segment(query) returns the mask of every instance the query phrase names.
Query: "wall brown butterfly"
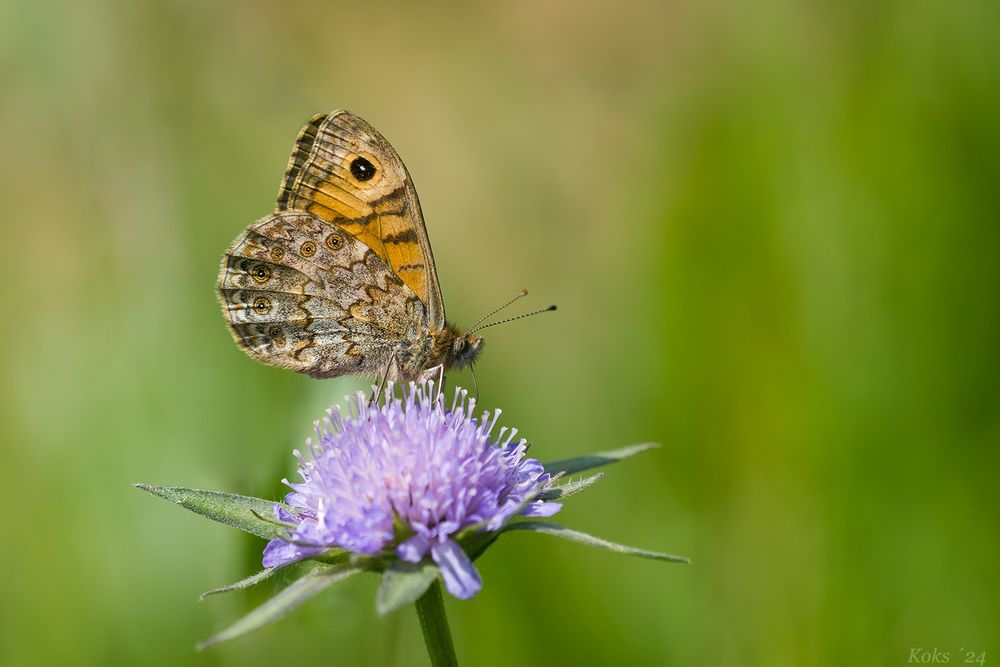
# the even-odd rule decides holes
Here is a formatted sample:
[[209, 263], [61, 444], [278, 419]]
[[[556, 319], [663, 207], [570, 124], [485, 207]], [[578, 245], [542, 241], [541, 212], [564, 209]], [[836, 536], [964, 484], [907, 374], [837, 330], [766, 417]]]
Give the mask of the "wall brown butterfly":
[[251, 356], [263, 362], [323, 379], [348, 374], [402, 381], [429, 378], [446, 369], [471, 364], [482, 348], [482, 338], [448, 325], [431, 249], [415, 189], [397, 152], [370, 124], [345, 110], [315, 116], [299, 133], [279, 191], [275, 213], [256, 222], [240, 234], [226, 251], [217, 282], [223, 312], [236, 342]]

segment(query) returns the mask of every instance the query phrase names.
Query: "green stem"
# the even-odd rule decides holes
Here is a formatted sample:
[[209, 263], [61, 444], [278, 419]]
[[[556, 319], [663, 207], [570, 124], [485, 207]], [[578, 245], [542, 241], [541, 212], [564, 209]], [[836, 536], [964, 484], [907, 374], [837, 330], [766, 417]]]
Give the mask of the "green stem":
[[415, 603], [432, 667], [457, 667], [458, 664], [444, 606], [440, 582], [436, 579], [422, 596]]

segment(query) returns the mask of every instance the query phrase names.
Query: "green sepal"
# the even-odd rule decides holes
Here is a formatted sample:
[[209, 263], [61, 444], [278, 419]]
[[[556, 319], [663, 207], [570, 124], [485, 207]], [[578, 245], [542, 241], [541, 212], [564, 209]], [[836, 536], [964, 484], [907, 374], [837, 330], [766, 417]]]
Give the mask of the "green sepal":
[[550, 522], [538, 521], [523, 521], [505, 526], [501, 532], [524, 531], [536, 532], [552, 535], [587, 545], [601, 548], [621, 554], [670, 562], [689, 563], [689, 558], [647, 550], [615, 543]]
[[562, 472], [570, 474], [612, 463], [625, 459], [647, 450], [660, 447], [659, 443], [642, 443], [611, 450], [604, 451], [578, 457], [543, 464], [545, 471], [551, 474]]
[[273, 597], [254, 609], [228, 628], [197, 645], [198, 650], [240, 637], [271, 624], [279, 620], [309, 599], [330, 586], [362, 570], [350, 567], [318, 566], [313, 570], [307, 573], [282, 590]]
[[552, 486], [541, 492], [536, 499], [546, 501], [562, 500], [579, 492], [592, 485], [604, 476], [605, 473], [601, 472], [588, 477], [577, 480], [571, 480], [562, 484]]
[[331, 565], [341, 565], [348, 563], [353, 567], [357, 567], [361, 569], [367, 569], [364, 563], [360, 563], [354, 558], [354, 554], [344, 549], [337, 547], [329, 547], [326, 551], [307, 558], [306, 560], [312, 560]]
[[383, 616], [406, 605], [413, 603], [426, 591], [438, 575], [439, 569], [431, 562], [410, 563], [406, 561], [396, 560], [387, 566], [382, 575], [381, 584], [376, 597], [376, 607], [378, 614]]
[[136, 488], [144, 490], [156, 496], [166, 499], [200, 515], [268, 540], [281, 536], [285, 531], [282, 525], [276, 521], [272, 522], [260, 517], [272, 516], [275, 502], [253, 497], [203, 490], [180, 487], [165, 487], [143, 484], [135, 484]]

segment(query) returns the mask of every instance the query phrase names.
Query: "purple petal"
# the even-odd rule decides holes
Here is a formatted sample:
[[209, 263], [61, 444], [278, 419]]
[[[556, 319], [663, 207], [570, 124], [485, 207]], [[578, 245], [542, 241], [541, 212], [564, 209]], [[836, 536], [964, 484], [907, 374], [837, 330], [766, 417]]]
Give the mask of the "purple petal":
[[296, 524], [298, 523], [298, 518], [296, 517], [279, 504], [274, 504], [273, 510], [277, 519], [282, 522]]
[[303, 547], [277, 538], [269, 541], [264, 550], [262, 563], [265, 568], [275, 567], [289, 564], [320, 553], [325, 549], [318, 547]]
[[440, 543], [436, 543], [431, 548], [431, 556], [439, 568], [446, 588], [454, 597], [461, 599], [468, 599], [474, 596], [482, 587], [482, 581], [477, 571], [468, 557], [458, 544], [450, 540]]
[[296, 546], [280, 539], [271, 539], [265, 547], [263, 554], [263, 566], [268, 568], [286, 564], [296, 560], [297, 554], [297, 550]]
[[420, 561], [426, 554], [430, 546], [429, 542], [424, 536], [417, 534], [406, 540], [397, 547], [397, 553], [401, 559], [415, 563]]
[[554, 502], [536, 501], [527, 505], [520, 515], [531, 517], [549, 517], [561, 510], [563, 504]]

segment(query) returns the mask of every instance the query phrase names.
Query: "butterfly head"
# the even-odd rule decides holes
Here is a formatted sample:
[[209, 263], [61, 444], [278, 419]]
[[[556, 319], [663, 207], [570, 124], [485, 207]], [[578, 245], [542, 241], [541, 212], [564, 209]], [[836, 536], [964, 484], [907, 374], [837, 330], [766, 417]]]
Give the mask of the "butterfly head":
[[457, 334], [452, 342], [450, 351], [451, 363], [456, 367], [461, 368], [470, 364], [478, 357], [483, 345], [483, 338], [472, 334]]

